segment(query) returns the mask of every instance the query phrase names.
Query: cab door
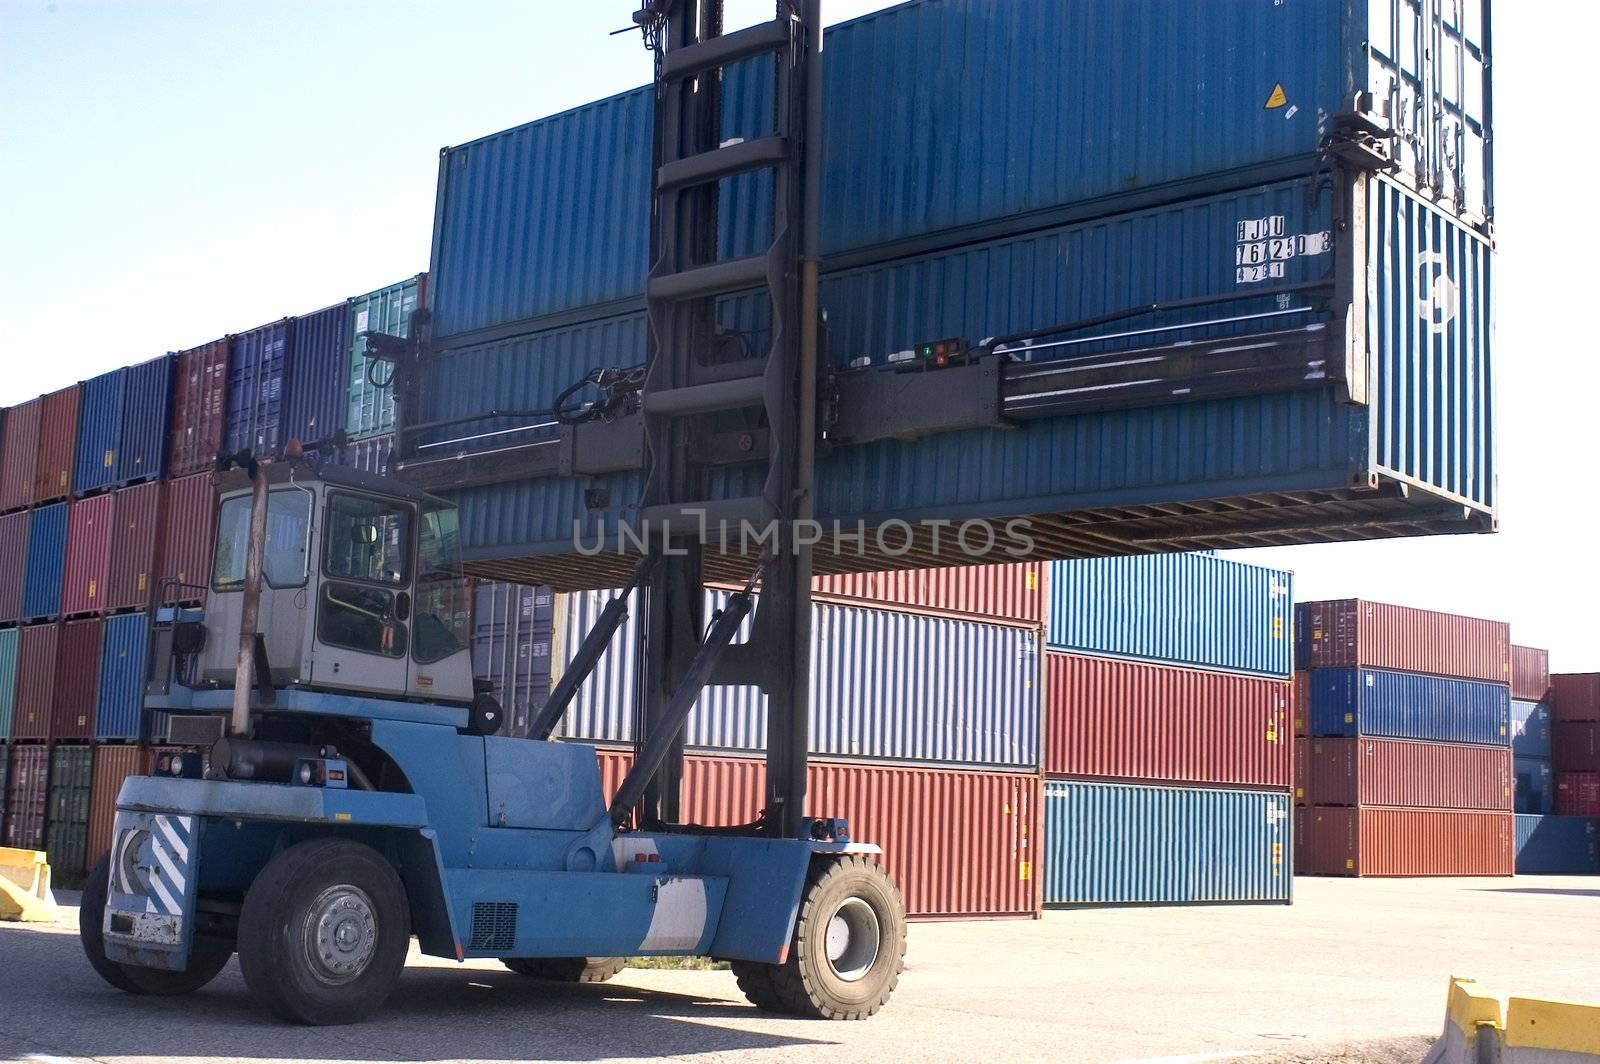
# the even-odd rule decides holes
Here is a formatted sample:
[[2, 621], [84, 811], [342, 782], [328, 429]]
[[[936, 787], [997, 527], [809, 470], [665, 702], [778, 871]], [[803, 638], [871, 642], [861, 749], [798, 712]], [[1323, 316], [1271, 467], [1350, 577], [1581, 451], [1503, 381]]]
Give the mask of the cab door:
[[321, 578], [316, 585], [314, 650], [312, 657], [312, 682], [320, 687], [345, 689], [401, 698], [406, 693], [410, 655], [415, 508], [410, 502], [331, 488], [327, 494], [322, 534]]

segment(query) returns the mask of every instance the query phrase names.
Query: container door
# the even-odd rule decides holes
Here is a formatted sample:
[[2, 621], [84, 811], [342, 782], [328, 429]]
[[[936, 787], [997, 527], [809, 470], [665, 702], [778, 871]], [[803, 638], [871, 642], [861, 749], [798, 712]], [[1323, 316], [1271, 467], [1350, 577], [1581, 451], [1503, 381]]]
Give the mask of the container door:
[[319, 686], [358, 690], [389, 697], [403, 697], [407, 687], [411, 629], [412, 535], [417, 513], [411, 503], [345, 491], [328, 492], [322, 542], [322, 576], [317, 589], [312, 681]]

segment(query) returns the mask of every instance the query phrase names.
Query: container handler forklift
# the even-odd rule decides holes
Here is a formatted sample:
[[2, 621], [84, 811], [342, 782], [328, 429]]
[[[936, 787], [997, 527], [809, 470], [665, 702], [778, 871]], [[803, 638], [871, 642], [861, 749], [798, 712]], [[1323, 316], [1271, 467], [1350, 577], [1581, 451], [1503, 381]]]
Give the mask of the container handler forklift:
[[[424, 953], [447, 958], [499, 958], [515, 973], [569, 982], [608, 979], [629, 955], [699, 955], [729, 960], [744, 994], [764, 1009], [837, 1020], [868, 1017], [890, 998], [903, 964], [906, 914], [896, 885], [842, 821], [805, 815], [811, 559], [800, 523], [810, 516], [817, 373], [817, 164], [821, 43], [820, 0], [779, 0], [774, 20], [725, 34], [715, 0], [643, 0], [635, 19], [656, 56], [656, 167], [649, 352], [637, 398], [646, 426], [647, 480], [639, 516], [647, 537], [632, 577], [587, 636], [525, 740], [500, 737], [501, 708], [473, 683], [456, 509], [415, 486], [308, 460], [293, 443], [277, 461], [245, 454], [220, 458], [217, 557], [203, 608], [162, 607], [153, 641], [146, 709], [166, 714], [172, 743], [210, 751], [164, 754], [152, 776], [129, 778], [119, 795], [112, 850], [89, 874], [79, 928], [90, 963], [110, 984], [135, 995], [178, 995], [206, 985], [236, 952], [249, 989], [280, 1018], [311, 1025], [356, 1022], [383, 1005], [415, 936]], [[703, 827], [679, 822], [683, 724], [706, 684], [757, 683], [768, 694], [766, 804], [742, 827]], [[551, 739], [565, 710], [623, 620], [632, 590], [644, 591], [638, 737], [631, 768], [608, 807], [593, 747]], [[743, 500], [711, 498], [692, 443], [731, 419], [760, 423], [767, 469], [761, 494]], [[772, 175], [772, 246], [749, 260], [717, 260], [717, 182], [757, 170]], [[719, 133], [721, 70], [758, 56], [776, 76], [772, 135], [723, 145]], [[768, 529], [747, 585], [705, 626], [700, 559], [725, 521]], [[760, 357], [714, 360], [716, 299], [761, 285], [770, 296], [770, 346]], [[369, 337], [397, 363], [396, 399], [402, 426], [413, 410], [425, 328], [407, 339]], [[747, 616], [750, 638], [732, 642]]]

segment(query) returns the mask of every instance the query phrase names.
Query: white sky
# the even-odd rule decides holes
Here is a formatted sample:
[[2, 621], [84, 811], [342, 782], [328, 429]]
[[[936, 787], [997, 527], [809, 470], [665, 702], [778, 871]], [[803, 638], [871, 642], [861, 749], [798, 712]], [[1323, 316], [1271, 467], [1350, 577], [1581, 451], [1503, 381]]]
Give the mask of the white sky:
[[[647, 81], [649, 62], [635, 35], [605, 36], [629, 23], [633, 0], [253, 0], [0, 0], [0, 404], [10, 404], [108, 369], [330, 303], [426, 269], [438, 149]], [[1244, 552], [1251, 560], [1296, 570], [1300, 598], [1360, 596], [1511, 620], [1516, 640], [1551, 647], [1559, 671], [1600, 670], [1600, 572], [1595, 563], [1600, 515], [1589, 470], [1600, 435], [1600, 347], [1581, 286], [1595, 281], [1593, 258], [1600, 241], [1590, 181], [1593, 42], [1600, 34], [1596, 5], [1501, 5], [1494, 29], [1498, 237], [1498, 434], [1502, 532], [1494, 535]], [[890, 5], [870, 0], [823, 0], [830, 22]], [[754, 0], [729, 0], [730, 21], [749, 21], [769, 8]]]

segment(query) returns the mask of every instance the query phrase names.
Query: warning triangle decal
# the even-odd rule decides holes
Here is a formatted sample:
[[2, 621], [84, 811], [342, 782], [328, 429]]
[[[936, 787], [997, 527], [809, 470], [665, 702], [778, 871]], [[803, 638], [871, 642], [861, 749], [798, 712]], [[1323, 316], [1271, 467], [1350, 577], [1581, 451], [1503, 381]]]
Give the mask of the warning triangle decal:
[[1264, 109], [1276, 109], [1284, 106], [1288, 103], [1285, 89], [1281, 83], [1276, 83], [1271, 92], [1264, 105]]

